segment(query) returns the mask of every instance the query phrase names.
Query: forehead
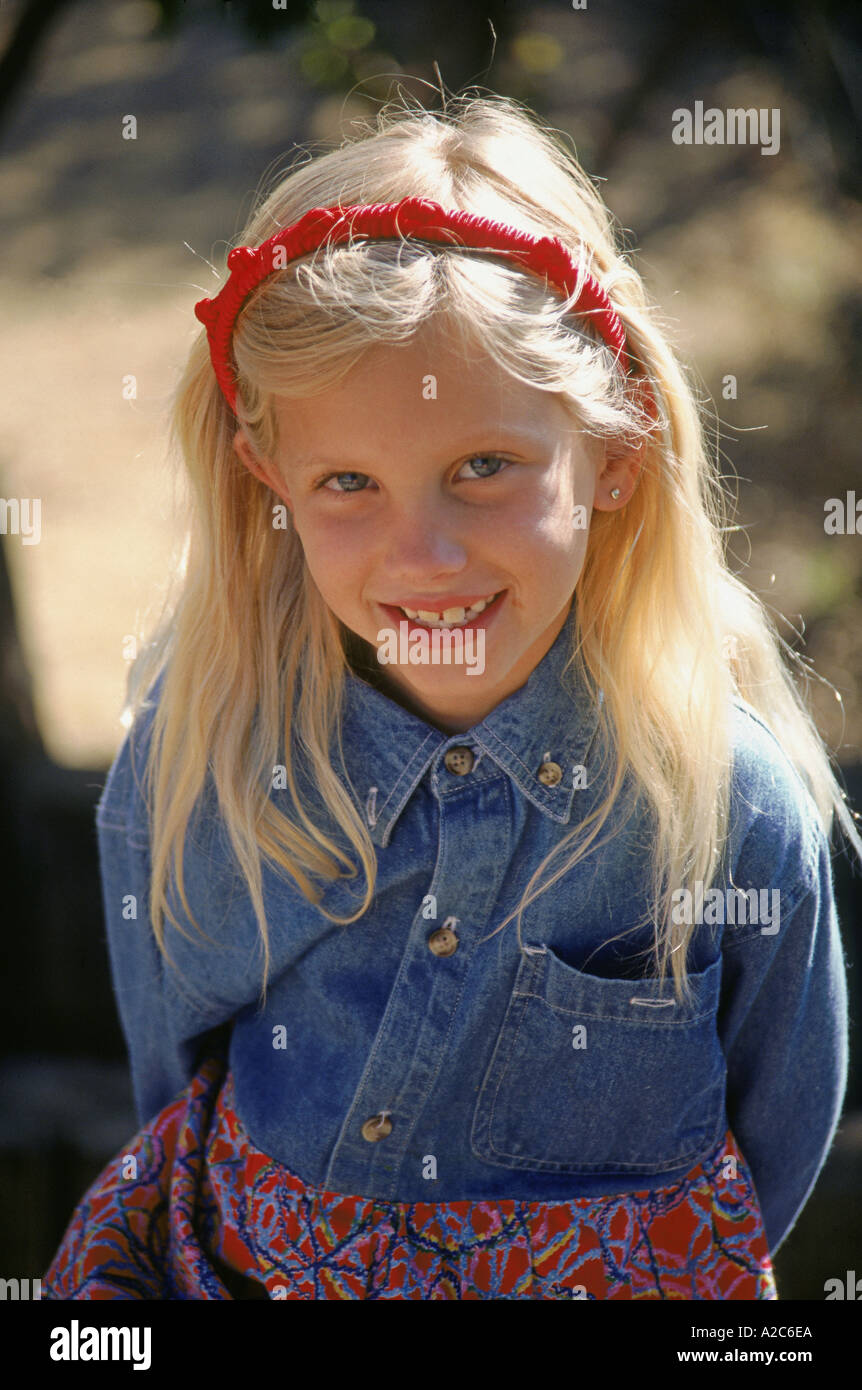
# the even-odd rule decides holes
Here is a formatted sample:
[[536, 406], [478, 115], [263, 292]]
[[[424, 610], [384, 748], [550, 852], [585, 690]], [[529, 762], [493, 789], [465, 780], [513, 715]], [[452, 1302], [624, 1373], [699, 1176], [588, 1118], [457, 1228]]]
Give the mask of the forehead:
[[572, 430], [572, 420], [555, 395], [515, 379], [479, 346], [465, 346], [442, 333], [427, 328], [419, 331], [408, 344], [372, 346], [338, 384], [312, 396], [278, 401], [277, 412], [282, 450], [300, 460], [367, 447], [372, 454], [400, 444], [427, 444], [434, 451], [481, 443], [482, 435], [523, 436], [526, 443]]

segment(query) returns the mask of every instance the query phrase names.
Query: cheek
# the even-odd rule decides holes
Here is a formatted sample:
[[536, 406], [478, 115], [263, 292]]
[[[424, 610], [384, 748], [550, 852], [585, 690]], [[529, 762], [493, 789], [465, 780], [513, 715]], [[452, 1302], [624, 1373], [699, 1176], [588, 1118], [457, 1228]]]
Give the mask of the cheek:
[[532, 536], [531, 542], [520, 551], [517, 562], [523, 573], [531, 576], [530, 583], [548, 596], [549, 601], [571, 591], [579, 579], [586, 557], [590, 519], [590, 507], [585, 503], [567, 502], [565, 508], [557, 508], [552, 515], [545, 517]]
[[521, 514], [516, 531], [507, 540], [514, 544], [522, 555], [533, 551], [537, 559], [548, 563], [565, 565], [584, 551], [590, 521], [591, 509], [586, 501], [571, 500], [567, 497], [555, 498], [552, 506], [535, 509], [532, 514]]
[[362, 548], [355, 533], [342, 527], [306, 521], [298, 518], [296, 529], [301, 541], [309, 570], [320, 592], [328, 599], [357, 595], [362, 571]]
[[587, 523], [591, 513], [595, 487], [592, 469], [582, 460], [572, 473], [565, 469], [559, 468], [548, 472], [535, 487], [525, 492], [517, 499], [519, 520], [522, 525], [549, 539], [552, 544], [567, 543], [573, 532], [573, 513], [578, 507], [581, 520], [586, 513]]

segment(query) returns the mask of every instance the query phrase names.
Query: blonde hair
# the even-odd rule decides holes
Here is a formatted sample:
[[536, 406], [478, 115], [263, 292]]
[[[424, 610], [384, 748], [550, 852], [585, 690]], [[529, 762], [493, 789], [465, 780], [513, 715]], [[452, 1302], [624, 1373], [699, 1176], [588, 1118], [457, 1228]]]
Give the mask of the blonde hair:
[[[238, 376], [238, 416], [259, 458], [272, 459], [278, 444], [275, 398], [306, 396], [340, 381], [371, 345], [403, 343], [434, 315], [486, 352], [518, 380], [556, 394], [582, 428], [614, 448], [639, 448], [642, 464], [638, 486], [625, 508], [592, 516], [584, 565], [575, 590], [576, 642], [571, 656], [594, 699], [602, 692], [600, 725], [617, 760], [606, 798], [537, 868], [511, 921], [537, 896], [602, 842], [598, 838], [627, 776], [645, 795], [654, 826], [654, 871], [650, 898], [656, 967], [663, 980], [670, 959], [678, 998], [687, 994], [685, 955], [693, 926], [672, 921], [673, 889], [713, 880], [727, 836], [731, 767], [729, 711], [734, 693], [748, 702], [776, 736], [807, 783], [827, 832], [835, 809], [860, 857], [862, 847], [822, 742], [781, 657], [781, 640], [758, 598], [730, 573], [723, 554], [726, 495], [707, 456], [697, 400], [637, 273], [617, 247], [610, 213], [568, 149], [533, 113], [506, 97], [461, 95], [436, 112], [392, 101], [342, 146], [290, 169], [254, 213], [237, 243], [256, 245], [315, 206], [394, 201], [411, 194], [563, 240], [603, 284], [623, 322], [638, 376], [625, 381], [591, 324], [538, 279], [492, 256], [393, 241], [324, 248], [272, 275], [256, 289], [238, 317], [232, 341]], [[211, 770], [224, 823], [253, 904], [263, 948], [263, 1000], [271, 961], [262, 892], [261, 855], [290, 875], [310, 903], [321, 901], [320, 883], [357, 875], [356, 863], [305, 811], [296, 778], [299, 751], [328, 809], [360, 861], [367, 887], [357, 912], [330, 922], [354, 923], [373, 901], [377, 867], [374, 847], [361, 816], [329, 764], [333, 733], [341, 756], [340, 716], [349, 634], [324, 603], [308, 572], [296, 532], [273, 529], [273, 494], [240, 464], [232, 448], [236, 423], [219, 390], [202, 330], [193, 345], [176, 396], [171, 426], [192, 488], [182, 589], [131, 671], [127, 711], [136, 716], [159, 674], [164, 676], [145, 773], [151, 820], [151, 923], [166, 957], [165, 917], [185, 933], [167, 900], [171, 868], [184, 910], [194, 922], [184, 887], [182, 853], [188, 820]], [[293, 816], [282, 814], [269, 793], [281, 748]]]

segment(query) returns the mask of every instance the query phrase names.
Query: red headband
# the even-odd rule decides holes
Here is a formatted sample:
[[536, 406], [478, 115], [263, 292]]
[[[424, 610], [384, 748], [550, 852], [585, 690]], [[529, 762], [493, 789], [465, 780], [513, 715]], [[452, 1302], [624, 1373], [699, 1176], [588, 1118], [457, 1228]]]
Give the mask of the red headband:
[[[451, 211], [428, 199], [407, 197], [394, 204], [353, 205], [311, 209], [294, 224], [277, 232], [257, 248], [237, 247], [228, 254], [229, 278], [215, 298], [204, 298], [195, 305], [195, 315], [206, 328], [213, 367], [224, 396], [235, 412], [236, 406], [236, 377], [231, 362], [230, 342], [235, 320], [247, 296], [264, 278], [325, 243], [342, 242], [357, 234], [376, 239], [411, 236], [419, 240], [465, 245], [473, 249], [510, 254], [515, 263], [549, 281], [568, 296], [579, 290], [574, 308], [589, 317], [606, 343], [614, 350], [626, 371], [631, 371], [623, 325], [604, 290], [592, 274], [580, 272], [570, 252], [557, 237], [538, 237], [498, 222], [463, 211]], [[274, 265], [276, 247], [284, 249], [278, 265]]]

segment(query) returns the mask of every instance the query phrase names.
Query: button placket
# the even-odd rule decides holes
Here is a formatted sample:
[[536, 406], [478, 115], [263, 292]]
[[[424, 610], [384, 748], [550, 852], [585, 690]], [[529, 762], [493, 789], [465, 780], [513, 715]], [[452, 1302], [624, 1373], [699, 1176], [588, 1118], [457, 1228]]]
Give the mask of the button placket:
[[[420, 872], [410, 881], [416, 907], [402, 960], [366, 1064], [322, 1180], [330, 1190], [363, 1192], [389, 1201], [396, 1198], [402, 1182], [412, 1180], [416, 1145], [420, 1152], [443, 1152], [425, 1137], [439, 1122], [429, 1104], [438, 1085], [443, 1085], [449, 1058], [446, 1051], [474, 958], [473, 937], [487, 922], [500, 893], [508, 859], [506, 848], [512, 832], [512, 801], [505, 775], [490, 776], [490, 763], [480, 779], [459, 772], [447, 777], [443, 752], [439, 758], [439, 777], [429, 768], [429, 786], [439, 806], [435, 871], [430, 881]], [[476, 839], [475, 822], [478, 800], [482, 803], [483, 831]], [[431, 898], [436, 908], [430, 920], [422, 911]], [[469, 845], [471, 872], [465, 874], [465, 847]], [[397, 1106], [396, 1112], [386, 1116], [382, 1106]]]

